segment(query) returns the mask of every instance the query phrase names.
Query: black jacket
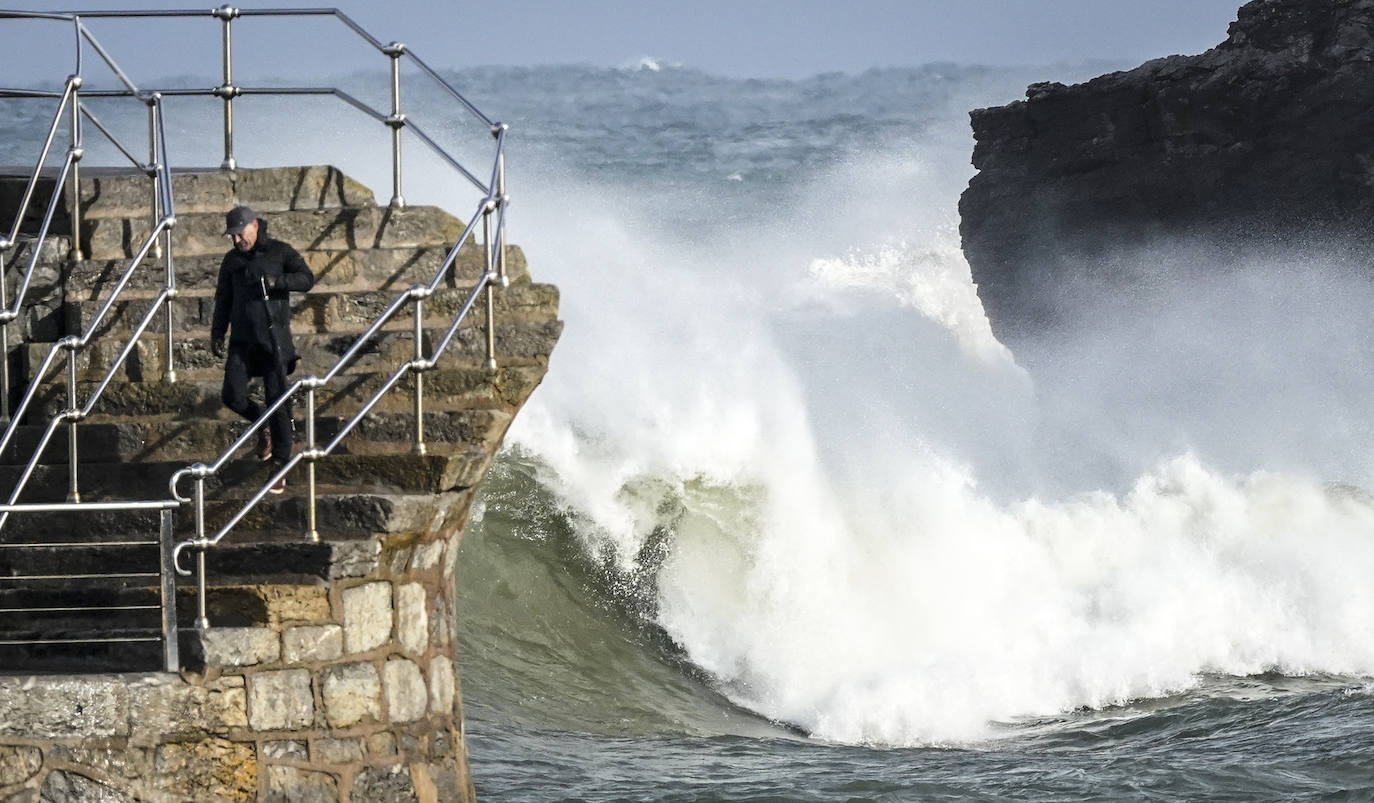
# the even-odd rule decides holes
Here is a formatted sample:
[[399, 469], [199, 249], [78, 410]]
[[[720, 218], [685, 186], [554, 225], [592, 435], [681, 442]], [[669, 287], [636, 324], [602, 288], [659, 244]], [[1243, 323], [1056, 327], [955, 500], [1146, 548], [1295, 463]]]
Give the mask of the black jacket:
[[[257, 344], [275, 355], [288, 372], [294, 369], [297, 357], [290, 331], [290, 312], [289, 291], [308, 292], [314, 284], [314, 276], [301, 256], [290, 244], [268, 237], [266, 221], [259, 219], [258, 237], [253, 249], [245, 253], [233, 247], [225, 254], [219, 271], [211, 333], [212, 340], [219, 341], [229, 331], [231, 344]], [[270, 309], [270, 326], [267, 314]], [[267, 291], [264, 300], [264, 284]]]

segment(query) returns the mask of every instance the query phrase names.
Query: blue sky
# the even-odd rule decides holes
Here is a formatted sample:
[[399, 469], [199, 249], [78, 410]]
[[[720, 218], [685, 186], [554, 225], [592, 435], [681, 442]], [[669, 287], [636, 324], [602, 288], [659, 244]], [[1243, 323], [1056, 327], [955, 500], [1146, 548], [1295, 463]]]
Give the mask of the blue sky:
[[[580, 63], [619, 67], [647, 57], [737, 77], [801, 77], [827, 71], [857, 72], [870, 67], [911, 66], [937, 61], [995, 64], [1043, 64], [1103, 59], [1127, 64], [1169, 54], [1201, 52], [1223, 40], [1241, 0], [693, 0], [498, 0], [488, 3], [429, 0], [336, 0], [337, 6], [382, 40], [404, 42], [435, 67]], [[141, 29], [127, 23], [96, 21], [91, 26], [127, 69], [154, 76], [178, 73], [212, 74], [219, 69], [218, 23], [207, 17]], [[337, 23], [322, 28], [256, 20], [240, 25], [241, 36], [278, 54], [284, 64], [319, 66], [322, 74], [368, 56]], [[70, 28], [59, 23], [2, 22], [4, 59], [0, 85], [21, 86], [39, 76], [70, 73]], [[88, 0], [80, 9], [164, 9], [209, 8], [180, 0]], [[50, 3], [10, 6], [32, 10], [54, 10], [71, 6]]]

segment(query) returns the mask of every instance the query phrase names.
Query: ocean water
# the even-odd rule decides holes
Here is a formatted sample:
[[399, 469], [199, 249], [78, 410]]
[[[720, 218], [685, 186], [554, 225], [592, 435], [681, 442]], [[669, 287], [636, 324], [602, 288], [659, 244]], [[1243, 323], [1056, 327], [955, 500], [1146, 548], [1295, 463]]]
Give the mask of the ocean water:
[[967, 110], [1017, 99], [1029, 81], [1086, 79], [1102, 65], [1001, 71], [949, 65], [787, 81], [730, 80], [652, 61], [618, 70], [489, 71], [493, 106], [512, 99], [511, 121], [523, 138], [513, 227], [538, 279], [560, 284], [567, 327], [546, 379], [516, 423], [485, 485], [460, 558], [460, 657], [473, 771], [480, 795], [490, 800], [1266, 800], [1374, 798], [1374, 516], [1366, 320], [1374, 290], [1345, 266], [1261, 251], [1241, 258], [1243, 273], [1197, 264], [1185, 245], [1132, 255], [1129, 313], [1081, 320], [1013, 352], [994, 338], [960, 252], [956, 199], [972, 174]]
[[[559, 284], [566, 330], [545, 380], [521, 414], [481, 490], [459, 562], [460, 670], [472, 769], [480, 798], [493, 801], [1322, 800], [1374, 800], [1374, 516], [1368, 318], [1374, 288], [1340, 261], [1257, 249], [1226, 271], [1201, 263], [1184, 243], [1125, 257], [1123, 304], [1011, 350], [993, 336], [960, 250], [956, 201], [972, 173], [968, 110], [1015, 100], [1032, 80], [1080, 80], [1121, 64], [992, 69], [948, 64], [792, 81], [728, 79], [649, 59], [621, 68], [494, 68], [449, 74], [489, 114], [510, 124], [511, 239], [526, 249], [534, 279]], [[240, 163], [335, 163], [388, 196], [390, 167], [352, 116], [319, 102], [259, 100], [238, 107], [240, 132], [267, 125], [272, 137], [240, 140]], [[177, 99], [167, 107], [174, 164], [219, 164], [216, 105]], [[487, 145], [437, 93], [407, 90], [414, 117], [464, 157]], [[406, 197], [465, 214], [469, 201], [412, 149]], [[0, 109], [5, 162], [31, 161], [33, 110], [9, 102]], [[102, 120], [135, 138], [142, 116], [107, 100]], [[381, 106], [385, 79], [340, 75], [346, 89]]]

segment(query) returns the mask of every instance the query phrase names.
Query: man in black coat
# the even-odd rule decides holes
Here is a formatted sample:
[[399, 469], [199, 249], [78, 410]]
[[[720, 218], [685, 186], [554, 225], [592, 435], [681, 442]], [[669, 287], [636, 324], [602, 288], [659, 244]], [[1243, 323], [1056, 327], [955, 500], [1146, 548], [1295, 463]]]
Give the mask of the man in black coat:
[[[290, 330], [290, 292], [308, 292], [314, 284], [314, 276], [299, 253], [290, 244], [268, 237], [267, 226], [248, 206], [236, 206], [226, 216], [226, 233], [235, 246], [224, 255], [219, 271], [211, 333], [211, 348], [216, 357], [225, 357], [225, 333], [230, 332], [222, 396], [225, 406], [249, 420], [256, 420], [263, 411], [248, 394], [249, 376], [262, 376], [267, 405], [279, 398], [287, 387], [286, 375], [294, 371], [298, 360]], [[270, 418], [269, 433], [260, 433], [257, 450], [258, 459], [282, 465], [291, 457], [292, 441], [291, 414], [289, 401]], [[284, 490], [284, 480], [270, 489], [275, 494]]]

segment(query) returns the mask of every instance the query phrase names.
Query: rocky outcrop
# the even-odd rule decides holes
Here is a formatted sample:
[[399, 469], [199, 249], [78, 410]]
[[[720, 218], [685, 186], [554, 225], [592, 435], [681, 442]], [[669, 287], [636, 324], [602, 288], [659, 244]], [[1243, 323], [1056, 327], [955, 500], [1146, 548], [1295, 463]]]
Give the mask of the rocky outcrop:
[[1164, 244], [1185, 244], [1195, 261], [1218, 267], [1237, 262], [1242, 252], [1271, 248], [1319, 249], [1359, 260], [1374, 250], [1374, 100], [1374, 0], [1255, 0], [1241, 7], [1224, 43], [1198, 56], [1171, 56], [1074, 86], [1048, 83], [1030, 85], [1026, 100], [971, 113], [977, 173], [959, 202], [964, 250], [996, 334], [1013, 347], [1081, 313], [1085, 287], [1113, 291], [1148, 276], [1151, 269], [1124, 255], [1145, 253]]

